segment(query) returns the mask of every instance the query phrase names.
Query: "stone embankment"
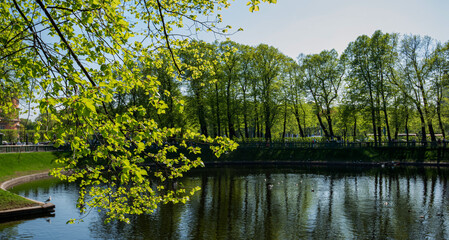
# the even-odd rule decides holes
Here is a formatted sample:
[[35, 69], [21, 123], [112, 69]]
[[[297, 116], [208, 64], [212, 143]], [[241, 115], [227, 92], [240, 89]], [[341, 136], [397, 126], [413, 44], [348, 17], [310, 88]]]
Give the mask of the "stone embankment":
[[[6, 221], [17, 220], [27, 218], [37, 217], [41, 216], [50, 215], [54, 212], [55, 205], [49, 202], [47, 203], [41, 202], [31, 199], [27, 199], [36, 203], [36, 206], [13, 209], [0, 211], [0, 222]], [[4, 182], [0, 185], [0, 189], [7, 191], [9, 189], [17, 185], [36, 180], [48, 178], [50, 177], [47, 171], [43, 173], [33, 174], [12, 179]]]

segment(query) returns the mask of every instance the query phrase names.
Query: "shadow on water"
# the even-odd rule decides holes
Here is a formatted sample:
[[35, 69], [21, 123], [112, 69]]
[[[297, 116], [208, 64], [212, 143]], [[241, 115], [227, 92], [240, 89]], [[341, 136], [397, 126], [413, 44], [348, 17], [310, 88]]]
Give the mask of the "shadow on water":
[[[64, 225], [59, 223], [77, 215], [74, 206], [77, 195], [75, 186], [57, 182], [53, 183], [24, 186], [20, 189], [16, 189], [19, 194], [44, 198], [49, 194], [55, 197], [56, 205], [56, 217], [51, 224], [35, 220], [6, 225], [0, 224], [0, 237], [8, 236], [12, 239], [30, 235], [36, 238], [45, 235], [38, 230], [49, 227], [55, 236], [62, 236], [66, 239], [88, 238], [93, 239], [297, 239], [301, 238], [314, 239], [349, 239], [353, 238], [370, 239], [449, 239], [449, 216], [448, 169], [407, 167], [383, 168], [337, 167], [262, 167], [235, 167], [196, 169], [179, 181], [187, 187], [201, 186], [201, 191], [197, 192], [187, 204], [173, 204], [161, 205], [153, 214], [131, 217], [131, 225], [118, 222], [102, 224], [106, 217], [103, 212], [93, 213], [85, 219], [84, 223], [72, 225]], [[77, 232], [77, 236], [67, 236], [67, 231]]]

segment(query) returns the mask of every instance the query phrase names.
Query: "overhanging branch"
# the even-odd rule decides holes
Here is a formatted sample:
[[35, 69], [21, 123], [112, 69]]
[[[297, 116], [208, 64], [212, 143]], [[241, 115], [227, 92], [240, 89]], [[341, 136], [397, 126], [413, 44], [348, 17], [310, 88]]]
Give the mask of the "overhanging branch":
[[42, 9], [60, 38], [64, 43], [68, 49], [69, 53], [74, 59], [77, 64], [81, 69], [84, 74], [88, 79], [92, 86], [96, 87], [96, 84], [91, 77], [89, 73], [80, 61], [77, 55], [75, 54], [70, 45], [61, 32], [58, 26], [55, 22], [53, 18], [47, 10], [45, 6], [43, 4], [41, 0], [36, 0], [36, 1]]

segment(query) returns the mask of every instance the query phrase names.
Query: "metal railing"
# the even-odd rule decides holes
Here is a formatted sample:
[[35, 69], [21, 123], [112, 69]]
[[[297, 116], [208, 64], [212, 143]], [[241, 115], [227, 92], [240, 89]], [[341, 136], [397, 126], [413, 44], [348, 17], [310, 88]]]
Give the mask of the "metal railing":
[[404, 148], [423, 147], [440, 147], [444, 148], [449, 147], [449, 142], [384, 142], [380, 143], [368, 142], [339, 142], [335, 141], [333, 142], [275, 142], [270, 143], [262, 142], [251, 142], [247, 143], [243, 142], [238, 142], [240, 148], [302, 148], [306, 149], [317, 148], [321, 148], [325, 149], [332, 148], [365, 148], [370, 147], [395, 148], [406, 147]]
[[52, 145], [0, 145], [0, 153], [8, 153], [27, 152], [39, 152], [58, 151], [67, 151], [71, 149], [66, 147], [61, 147], [57, 148]]
[[[334, 141], [332, 142], [274, 142], [270, 143], [262, 142], [238, 142], [239, 146], [238, 148], [274, 148], [279, 149], [279, 148], [302, 149], [341, 149], [364, 148], [376, 147], [385, 148], [410, 148], [423, 147], [436, 148], [434, 147], [443, 148], [449, 148], [449, 142], [384, 142], [375, 144], [374, 142], [340, 142]], [[70, 151], [70, 146], [62, 146], [57, 148], [52, 145], [0, 145], [0, 153], [34, 152], [63, 151]]]

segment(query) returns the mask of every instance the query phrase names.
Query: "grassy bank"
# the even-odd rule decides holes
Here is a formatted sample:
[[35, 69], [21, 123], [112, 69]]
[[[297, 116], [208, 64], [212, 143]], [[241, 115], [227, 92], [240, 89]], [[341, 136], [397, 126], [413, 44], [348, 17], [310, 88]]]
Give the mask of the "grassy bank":
[[59, 157], [67, 153], [57, 152], [37, 152], [33, 153], [14, 153], [0, 154], [0, 182], [7, 180], [12, 178], [45, 171], [57, 166], [54, 161]]
[[26, 207], [35, 206], [38, 204], [22, 197], [7, 191], [1, 190], [0, 191], [0, 211], [3, 210], [13, 209], [18, 208]]
[[[54, 152], [38, 152], [36, 153], [16, 153], [0, 154], [0, 182], [17, 177], [31, 174], [45, 171], [57, 166], [55, 160], [63, 154], [67, 154], [68, 153]], [[35, 205], [35, 203], [7, 191], [0, 190], [0, 210], [4, 210]]]
[[[239, 148], [235, 151], [222, 155], [218, 160], [208, 147], [204, 147], [201, 156], [204, 162], [224, 161], [235, 162], [242, 161], [254, 162], [275, 161], [296, 161], [305, 162], [309, 161], [336, 162], [345, 162], [349, 164], [356, 162], [390, 162], [425, 163], [434, 162], [449, 163], [449, 148], [435, 147], [373, 147], [351, 148], [285, 148], [279, 147]], [[0, 182], [16, 177], [41, 172], [57, 166], [54, 161], [62, 155], [68, 153], [56, 152], [39, 152], [37, 153], [18, 153], [0, 154]], [[0, 210], [24, 206], [30, 203], [19, 196], [0, 190]], [[192, 159], [198, 157], [185, 152], [186, 155]]]
[[[201, 156], [203, 161], [207, 162], [210, 161], [246, 161], [253, 162], [276, 161], [298, 161], [305, 162], [309, 161], [336, 162], [346, 162], [349, 164], [355, 162], [369, 162], [374, 163], [379, 162], [389, 162], [393, 161], [397, 162], [418, 163], [449, 163], [449, 148], [413, 147], [372, 147], [350, 148], [277, 148], [273, 147], [269, 148], [262, 147], [256, 148], [239, 148], [232, 152], [222, 155], [218, 160], [207, 147], [203, 148]], [[187, 157], [193, 157], [193, 155], [186, 153]]]

